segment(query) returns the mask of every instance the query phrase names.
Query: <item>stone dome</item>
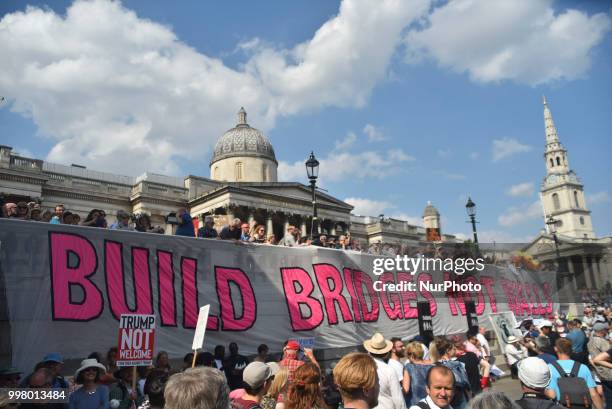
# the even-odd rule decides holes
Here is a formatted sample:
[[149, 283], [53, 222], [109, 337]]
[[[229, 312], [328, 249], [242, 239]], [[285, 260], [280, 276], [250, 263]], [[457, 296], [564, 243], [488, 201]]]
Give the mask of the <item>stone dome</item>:
[[428, 203], [424, 210], [422, 218], [423, 217], [427, 217], [431, 216], [438, 217], [440, 216], [440, 214], [436, 208], [430, 203], [432, 202], [428, 202]]
[[256, 157], [268, 159], [277, 164], [273, 148], [267, 137], [260, 131], [248, 125], [246, 111], [242, 107], [238, 113], [238, 123], [235, 127], [227, 131], [220, 137], [215, 146], [213, 156], [210, 165], [222, 159], [233, 157]]

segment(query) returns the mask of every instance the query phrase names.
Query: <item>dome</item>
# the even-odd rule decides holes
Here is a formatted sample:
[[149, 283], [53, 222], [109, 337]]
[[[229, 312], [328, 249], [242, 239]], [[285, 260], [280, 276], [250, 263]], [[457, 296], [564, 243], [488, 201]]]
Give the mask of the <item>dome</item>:
[[424, 212], [422, 217], [431, 217], [429, 216], [439, 217], [440, 215], [436, 208], [430, 203], [432, 202], [428, 202], [427, 206], [425, 207]]
[[245, 109], [242, 107], [238, 113], [238, 122], [236, 126], [226, 132], [220, 137], [215, 146], [213, 156], [211, 161], [211, 165], [219, 160], [232, 157], [258, 157], [268, 159], [277, 163], [272, 145], [266, 136], [260, 131], [248, 125], [246, 120], [247, 116]]

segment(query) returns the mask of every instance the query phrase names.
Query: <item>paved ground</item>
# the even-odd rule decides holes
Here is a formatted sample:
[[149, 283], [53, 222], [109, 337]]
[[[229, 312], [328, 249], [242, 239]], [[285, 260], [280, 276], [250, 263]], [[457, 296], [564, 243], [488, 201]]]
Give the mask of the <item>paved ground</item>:
[[520, 383], [518, 379], [513, 379], [509, 376], [504, 378], [493, 383], [492, 388], [497, 391], [501, 391], [508, 395], [512, 400], [516, 400], [521, 398], [522, 394]]

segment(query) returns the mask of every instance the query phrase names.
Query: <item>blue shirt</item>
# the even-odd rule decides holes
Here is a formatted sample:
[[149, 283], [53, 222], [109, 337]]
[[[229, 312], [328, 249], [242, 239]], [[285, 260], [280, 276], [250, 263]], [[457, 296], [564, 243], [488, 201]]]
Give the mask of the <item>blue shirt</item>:
[[109, 409], [109, 390], [107, 386], [103, 385], [98, 385], [94, 393], [91, 394], [82, 388], [75, 391], [69, 398], [69, 409]]
[[556, 356], [553, 355], [548, 353], [542, 353], [536, 356], [546, 362], [548, 364], [550, 364], [556, 361], [557, 360]]
[[587, 339], [583, 331], [579, 329], [574, 329], [566, 335], [566, 339], [569, 339], [572, 343], [572, 352], [577, 353], [584, 352]]
[[180, 222], [176, 230], [175, 235], [191, 237], [195, 237], [195, 232], [193, 223], [191, 217], [188, 213], [184, 213], [181, 218]]
[[[550, 364], [548, 365], [551, 375], [551, 380], [548, 388], [553, 390], [555, 393], [558, 400], [560, 393], [558, 386], [558, 380], [560, 379], [560, 375], [556, 368]], [[586, 383], [588, 388], [595, 388], [596, 385], [589, 369], [584, 365], [580, 363], [580, 368], [577, 377], [584, 379]], [[570, 373], [574, 364], [575, 360], [558, 360], [557, 362], [564, 370], [568, 374]]]

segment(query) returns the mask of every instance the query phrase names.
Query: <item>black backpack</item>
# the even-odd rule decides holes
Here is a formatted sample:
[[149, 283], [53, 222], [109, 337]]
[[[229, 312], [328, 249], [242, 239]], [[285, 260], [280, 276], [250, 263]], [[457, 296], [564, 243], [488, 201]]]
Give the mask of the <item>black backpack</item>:
[[558, 387], [561, 396], [558, 397], [558, 401], [566, 406], [577, 407], [593, 407], [589, 389], [584, 378], [577, 377], [581, 364], [580, 362], [575, 361], [571, 371], [568, 375], [556, 361], [551, 364], [560, 375], [558, 382]]

